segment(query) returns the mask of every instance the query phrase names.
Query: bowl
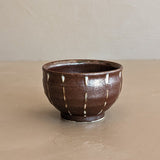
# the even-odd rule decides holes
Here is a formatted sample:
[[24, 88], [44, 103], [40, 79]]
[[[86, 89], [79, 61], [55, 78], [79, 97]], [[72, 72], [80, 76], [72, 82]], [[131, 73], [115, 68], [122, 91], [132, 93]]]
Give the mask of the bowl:
[[83, 122], [90, 122], [99, 120], [104, 118], [105, 111], [109, 109], [114, 102], [115, 102], [119, 95], [122, 87], [122, 65], [114, 62], [101, 60], [79, 59], [75, 59], [73, 60], [65, 60], [55, 61], [48, 63], [44, 64], [42, 68], [43, 72], [43, 81], [44, 91], [47, 97], [51, 104], [57, 108], [61, 113], [61, 117], [65, 119], [74, 121]]

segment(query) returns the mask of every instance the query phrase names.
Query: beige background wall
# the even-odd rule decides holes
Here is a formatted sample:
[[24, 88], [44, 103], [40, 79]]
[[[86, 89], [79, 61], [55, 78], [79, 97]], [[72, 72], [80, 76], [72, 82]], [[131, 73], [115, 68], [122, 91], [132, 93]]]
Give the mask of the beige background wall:
[[71, 58], [87, 58], [110, 59], [153, 59], [160, 58], [160, 0], [150, 1], [152, 0], [0, 0], [0, 60], [45, 60]]

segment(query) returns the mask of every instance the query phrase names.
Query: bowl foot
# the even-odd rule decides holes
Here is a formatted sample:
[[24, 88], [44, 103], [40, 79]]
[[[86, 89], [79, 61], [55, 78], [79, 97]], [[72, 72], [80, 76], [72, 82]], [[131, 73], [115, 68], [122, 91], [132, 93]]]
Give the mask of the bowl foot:
[[103, 113], [102, 113], [98, 115], [92, 116], [88, 116], [84, 117], [84, 116], [70, 115], [65, 113], [61, 113], [61, 117], [64, 119], [73, 121], [82, 122], [95, 122], [103, 119], [105, 114]]

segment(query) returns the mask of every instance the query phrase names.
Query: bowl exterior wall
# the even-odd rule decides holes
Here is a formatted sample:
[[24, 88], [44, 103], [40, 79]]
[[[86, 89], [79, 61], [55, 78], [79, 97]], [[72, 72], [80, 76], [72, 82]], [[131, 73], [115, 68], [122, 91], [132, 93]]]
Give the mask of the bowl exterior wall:
[[122, 87], [122, 71], [113, 72], [99, 75], [97, 74], [90, 75], [76, 74], [63, 74], [49, 71], [43, 70], [43, 84], [45, 93], [49, 100], [60, 112], [65, 114], [72, 115], [87, 117], [92, 116], [99, 115], [103, 113], [115, 102], [118, 97]]

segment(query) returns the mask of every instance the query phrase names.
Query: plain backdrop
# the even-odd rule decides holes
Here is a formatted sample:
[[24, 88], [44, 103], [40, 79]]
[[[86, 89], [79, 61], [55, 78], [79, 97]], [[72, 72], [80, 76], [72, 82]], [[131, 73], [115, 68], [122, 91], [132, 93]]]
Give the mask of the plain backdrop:
[[85, 58], [108, 59], [160, 59], [160, 0], [79, 0], [0, 0], [0, 60], [51, 60], [71, 58]]

